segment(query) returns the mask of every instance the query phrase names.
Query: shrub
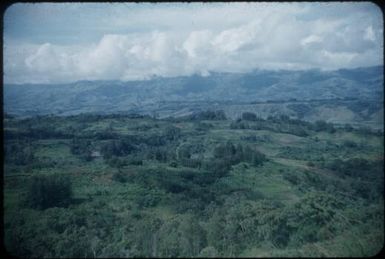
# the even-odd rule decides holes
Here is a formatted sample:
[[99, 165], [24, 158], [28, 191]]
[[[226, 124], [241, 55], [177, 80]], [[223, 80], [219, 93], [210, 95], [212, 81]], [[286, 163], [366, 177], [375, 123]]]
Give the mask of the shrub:
[[119, 170], [119, 171], [113, 174], [112, 177], [113, 180], [116, 181], [123, 183], [127, 182], [127, 177], [124, 173]]
[[161, 198], [160, 196], [152, 193], [149, 193], [145, 195], [138, 196], [137, 201], [138, 207], [140, 208], [144, 208], [153, 207], [157, 205], [160, 202]]
[[187, 158], [185, 158], [180, 160], [182, 166], [193, 168], [200, 168], [202, 163], [201, 160], [197, 159]]
[[170, 167], [172, 167], [176, 168], [178, 165], [179, 164], [175, 161], [171, 161], [169, 164]]
[[65, 207], [70, 203], [72, 195], [72, 187], [71, 182], [68, 176], [63, 176], [52, 175], [48, 176], [41, 176], [32, 178], [31, 184], [29, 186], [27, 196], [27, 203], [31, 208], [40, 209], [44, 209], [52, 207]]
[[257, 120], [257, 116], [253, 113], [249, 112], [246, 112], [242, 113], [242, 120], [255, 121]]
[[349, 140], [345, 140], [343, 143], [344, 146], [348, 148], [357, 148], [358, 146], [356, 142]]
[[312, 242], [320, 241], [322, 237], [319, 233], [320, 229], [325, 228], [330, 232], [334, 232], [333, 224], [331, 224], [335, 219], [335, 215], [346, 207], [346, 204], [335, 196], [322, 192], [312, 192], [307, 194], [298, 202], [292, 206], [287, 208], [284, 213], [281, 214], [284, 225], [278, 224], [284, 228], [278, 228], [279, 232], [285, 231], [290, 233], [290, 239], [293, 245], [297, 245]]
[[308, 161], [306, 165], [310, 167], [314, 167], [315, 165], [312, 161]]
[[315, 122], [313, 126], [313, 129], [318, 132], [321, 131], [325, 131], [329, 133], [334, 133], [336, 131], [332, 123], [328, 123], [322, 120], [319, 120]]
[[143, 160], [142, 160], [138, 158], [132, 158], [129, 160], [129, 164], [132, 165], [143, 165]]
[[17, 143], [10, 144], [6, 144], [4, 149], [5, 153], [5, 161], [8, 163], [12, 163], [16, 165], [28, 165], [33, 163], [35, 159], [31, 145], [26, 142], [25, 143], [21, 142], [21, 143], [17, 142]]
[[113, 156], [112, 157], [107, 159], [106, 162], [109, 166], [117, 168], [120, 168], [128, 165], [128, 161], [126, 159]]
[[193, 126], [195, 126], [195, 130], [200, 131], [206, 131], [214, 127], [213, 126], [211, 123], [206, 123], [199, 121]]
[[204, 111], [196, 113], [193, 114], [188, 117], [191, 120], [226, 120], [226, 116], [223, 110], [212, 111], [208, 110], [209, 111]]
[[102, 146], [101, 151], [103, 155], [104, 159], [108, 159], [112, 157], [113, 156], [125, 156], [135, 151], [135, 147], [131, 144], [131, 139], [121, 139], [117, 140], [114, 140], [110, 141], [104, 145]]
[[288, 181], [292, 184], [297, 185], [301, 182], [300, 181], [299, 177], [295, 174], [290, 172], [287, 172], [283, 174], [283, 178]]
[[200, 257], [204, 257], [208, 258], [211, 257], [215, 258], [218, 257], [219, 253], [218, 252], [214, 247], [210, 246], [204, 248], [200, 251], [199, 256]]
[[216, 146], [213, 151], [214, 158], [218, 159], [222, 159], [226, 161], [230, 166], [238, 163], [242, 161], [251, 163], [255, 166], [262, 165], [266, 158], [264, 154], [254, 149], [247, 145], [238, 145], [236, 146], [230, 142]]
[[349, 131], [347, 132], [351, 132], [354, 128], [349, 124], [345, 124], [344, 126], [344, 130]]

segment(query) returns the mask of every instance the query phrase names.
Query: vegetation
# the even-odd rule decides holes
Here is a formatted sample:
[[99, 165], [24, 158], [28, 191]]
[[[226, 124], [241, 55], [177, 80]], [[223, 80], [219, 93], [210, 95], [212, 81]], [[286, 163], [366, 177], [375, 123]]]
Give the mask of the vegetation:
[[148, 116], [132, 115], [97, 115], [85, 114], [64, 117], [50, 116], [38, 116], [24, 119], [11, 116], [4, 117], [5, 168], [4, 179], [4, 233], [6, 249], [10, 254], [21, 257], [243, 257], [270, 256], [276, 257], [371, 256], [379, 252], [384, 242], [383, 134], [369, 129], [357, 129], [349, 125], [341, 127], [322, 121], [311, 123], [282, 116], [263, 119], [250, 112], [242, 114], [238, 120], [227, 120], [222, 111], [206, 111], [182, 118], [156, 119]]
[[54, 175], [44, 177], [44, 176], [33, 177], [27, 192], [27, 201], [28, 205], [32, 208], [43, 209], [54, 207], [66, 206], [70, 203], [71, 199], [72, 192], [72, 188], [70, 180], [68, 176], [66, 177]]

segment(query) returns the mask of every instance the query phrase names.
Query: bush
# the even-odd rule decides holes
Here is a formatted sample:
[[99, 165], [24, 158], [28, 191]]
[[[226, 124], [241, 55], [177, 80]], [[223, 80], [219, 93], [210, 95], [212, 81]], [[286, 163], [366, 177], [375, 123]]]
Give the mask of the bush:
[[143, 165], [143, 160], [142, 160], [138, 158], [133, 158], [129, 159], [129, 164], [132, 165]]
[[18, 165], [28, 165], [33, 163], [35, 159], [33, 149], [31, 143], [20, 141], [19, 141], [15, 143], [6, 143], [4, 146], [5, 156], [5, 162], [8, 163]]
[[346, 140], [343, 142], [343, 146], [349, 148], [357, 148], [358, 146], [356, 142], [350, 140]]
[[181, 130], [178, 128], [174, 126], [169, 126], [165, 128], [164, 135], [168, 140], [173, 141], [179, 139], [181, 136]]
[[305, 164], [310, 167], [314, 167], [316, 165], [311, 161], [309, 161]]
[[266, 159], [265, 155], [247, 145], [239, 145], [235, 146], [232, 142], [226, 142], [228, 143], [221, 144], [215, 147], [213, 151], [214, 158], [218, 159], [222, 159], [226, 161], [230, 166], [238, 163], [242, 161], [251, 163], [255, 166], [262, 165]]
[[334, 133], [336, 131], [332, 123], [328, 123], [322, 120], [319, 120], [315, 122], [313, 126], [313, 129], [318, 132], [321, 131], [325, 131], [329, 133]]
[[345, 124], [344, 126], [344, 130], [349, 132], [353, 131], [354, 128], [349, 124]]
[[211, 173], [217, 177], [222, 177], [228, 174], [229, 170], [231, 169], [231, 165], [230, 161], [225, 159], [216, 158], [209, 161], [207, 161], [203, 164], [203, 168], [210, 171]]
[[242, 120], [255, 121], [257, 120], [257, 116], [253, 113], [249, 112], [246, 112], [242, 113]]
[[113, 174], [112, 177], [113, 180], [119, 182], [123, 183], [127, 182], [127, 177], [124, 173], [119, 170], [119, 171]]
[[226, 116], [223, 110], [212, 111], [208, 110], [209, 111], [204, 111], [192, 114], [193, 115], [188, 116], [188, 119], [191, 120], [226, 120]]
[[114, 140], [110, 141], [104, 145], [102, 146], [101, 151], [103, 155], [104, 159], [108, 159], [112, 157], [113, 156], [125, 156], [135, 151], [135, 147], [131, 144], [131, 139], [121, 139], [117, 140]]
[[210, 246], [204, 248], [200, 251], [199, 256], [199, 257], [203, 257], [207, 258], [211, 257], [215, 258], [218, 257], [219, 253], [214, 247]]
[[157, 205], [161, 200], [161, 197], [158, 195], [151, 193], [149, 193], [145, 195], [138, 196], [137, 201], [138, 207], [140, 208], [144, 208], [153, 207]]
[[294, 185], [298, 185], [300, 182], [300, 178], [294, 173], [290, 172], [286, 172], [283, 174], [283, 178], [288, 181], [292, 184]]
[[187, 158], [185, 158], [180, 160], [181, 165], [185, 167], [196, 168], [200, 168], [202, 163], [201, 160], [197, 159]]
[[128, 161], [126, 159], [113, 156], [112, 157], [107, 159], [106, 162], [109, 166], [117, 168], [120, 168], [128, 165]]
[[49, 176], [41, 176], [32, 178], [31, 184], [28, 189], [27, 198], [27, 203], [31, 208], [40, 209], [44, 209], [52, 207], [63, 207], [67, 206], [71, 202], [72, 194], [72, 187], [71, 182], [68, 176], [63, 176], [51, 175]]
[[200, 131], [206, 131], [214, 127], [213, 125], [209, 123], [206, 123], [199, 121], [193, 126], [195, 126], [195, 130]]
[[298, 202], [292, 206], [287, 208], [284, 213], [281, 214], [281, 219], [283, 224], [277, 224], [283, 228], [277, 228], [278, 232], [285, 232], [290, 233], [290, 238], [292, 245], [300, 245], [305, 243], [321, 241], [322, 239], [322, 235], [320, 235], [320, 229], [326, 229], [326, 231], [333, 233], [335, 224], [333, 224], [337, 212], [339, 213], [346, 208], [346, 204], [335, 196], [322, 192], [312, 192], [307, 194]]
[[169, 164], [170, 167], [174, 167], [174, 168], [178, 167], [178, 163], [175, 161], [171, 161]]

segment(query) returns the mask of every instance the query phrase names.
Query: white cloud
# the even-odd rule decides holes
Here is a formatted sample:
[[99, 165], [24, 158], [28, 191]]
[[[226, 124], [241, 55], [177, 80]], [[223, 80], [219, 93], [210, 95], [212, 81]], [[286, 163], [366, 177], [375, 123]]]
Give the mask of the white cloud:
[[373, 30], [372, 26], [368, 26], [365, 31], [364, 39], [367, 40], [374, 42], [376, 38]]
[[315, 43], [319, 43], [322, 42], [322, 38], [316, 35], [311, 35], [307, 37], [302, 40], [301, 41], [301, 45], [304, 46], [311, 45]]
[[[310, 5], [291, 4], [257, 5], [243, 3], [235, 5], [207, 6], [203, 5], [195, 8], [175, 8], [143, 9], [125, 19], [119, 13], [115, 16], [101, 19], [106, 23], [110, 21], [118, 27], [146, 24], [155, 27], [155, 22], [160, 21], [158, 30], [152, 29], [126, 33], [106, 33], [96, 42], [83, 45], [60, 45], [47, 42], [43, 44], [28, 44], [21, 42], [12, 42], [9, 38], [5, 37], [5, 81], [13, 83], [32, 82], [63, 82], [81, 80], [114, 79], [127, 80], [146, 79], [154, 75], [169, 77], [197, 73], [208, 76], [209, 71], [246, 72], [257, 68], [266, 69], [305, 69], [310, 68], [333, 69], [377, 65], [384, 63], [381, 58], [383, 45], [382, 37], [378, 37], [384, 29], [378, 26], [383, 21], [378, 21], [372, 17], [370, 12], [357, 8], [353, 11], [342, 16], [319, 13], [313, 17], [314, 8]], [[202, 16], [197, 16], [199, 10]], [[230, 18], [227, 23], [225, 17]]]
[[211, 31], [207, 30], [203, 30], [201, 31], [194, 31], [189, 34], [188, 38], [184, 41], [183, 45], [183, 49], [187, 52], [189, 58], [193, 58], [191, 59], [198, 58], [204, 56], [208, 54], [207, 52], [211, 45], [211, 41], [213, 37], [213, 33]]

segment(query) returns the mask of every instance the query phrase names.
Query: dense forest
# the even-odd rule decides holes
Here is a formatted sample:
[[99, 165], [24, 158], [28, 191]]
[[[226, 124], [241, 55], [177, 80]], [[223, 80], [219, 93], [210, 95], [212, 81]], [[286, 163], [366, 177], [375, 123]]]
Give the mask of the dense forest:
[[245, 112], [236, 120], [228, 119], [223, 111], [206, 111], [182, 117], [161, 119], [140, 115], [106, 115], [84, 114], [69, 116], [40, 116], [21, 118], [5, 115], [4, 120], [4, 217], [5, 247], [10, 254], [21, 257], [170, 257], [345, 256], [372, 256], [379, 252], [384, 242], [384, 145], [383, 132], [349, 125], [335, 125], [324, 121], [308, 122], [284, 116], [261, 118], [250, 112]]

